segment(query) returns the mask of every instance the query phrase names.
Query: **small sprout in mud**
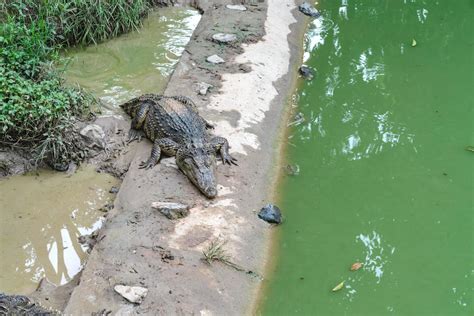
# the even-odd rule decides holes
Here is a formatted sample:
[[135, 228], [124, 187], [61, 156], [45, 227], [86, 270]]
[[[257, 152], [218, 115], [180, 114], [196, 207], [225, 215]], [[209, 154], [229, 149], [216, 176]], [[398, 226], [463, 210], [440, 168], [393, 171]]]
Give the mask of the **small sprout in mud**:
[[210, 245], [203, 251], [204, 260], [209, 264], [210, 264], [214, 261], [220, 261], [222, 262], [228, 260], [228, 256], [223, 248], [226, 243], [226, 241], [221, 241], [217, 239], [212, 241], [211, 241]]
[[203, 251], [204, 260], [209, 264], [215, 261], [218, 261], [231, 267], [239, 271], [245, 271], [247, 270], [234, 263], [230, 259], [223, 247], [226, 243], [226, 241], [221, 241], [217, 239], [212, 241], [211, 241], [210, 245]]
[[340, 291], [344, 286], [345, 281], [342, 281], [342, 282], [335, 286], [332, 290], [334, 292]]
[[359, 262], [355, 262], [354, 265], [353, 263], [350, 269], [352, 271], [356, 271], [360, 269], [363, 265], [363, 264]]
[[411, 46], [414, 47], [418, 44], [417, 43], [415, 39], [412, 39], [412, 43]]

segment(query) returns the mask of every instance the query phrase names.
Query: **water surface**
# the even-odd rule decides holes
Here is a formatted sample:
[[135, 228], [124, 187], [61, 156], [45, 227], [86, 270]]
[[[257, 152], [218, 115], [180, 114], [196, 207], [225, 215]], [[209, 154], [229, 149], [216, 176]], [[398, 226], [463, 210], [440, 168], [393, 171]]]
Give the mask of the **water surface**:
[[118, 185], [119, 180], [110, 175], [95, 172], [93, 167], [81, 167], [76, 173], [70, 176], [63, 173], [43, 169], [38, 173], [16, 176], [0, 180], [0, 292], [29, 294], [35, 289], [39, 281], [44, 277], [54, 284], [59, 285], [67, 283], [81, 270], [87, 256], [86, 247], [78, 243], [78, 236], [90, 234], [102, 226], [104, 213], [98, 210], [105, 205], [113, 202], [114, 195], [108, 192], [112, 186]]
[[128, 33], [100, 44], [81, 48], [69, 49], [63, 57], [70, 58], [64, 75], [69, 83], [76, 83], [101, 100], [108, 109], [116, 109], [118, 105], [132, 98], [145, 93], [160, 93], [164, 91], [168, 79], [200, 19], [199, 13], [195, 10], [173, 7], [168, 8], [161, 8], [150, 13], [143, 23], [143, 27], [138, 31]]
[[[466, 146], [474, 144], [473, 116], [473, 30], [474, 4], [468, 0], [447, 1], [391, 0], [320, 1], [323, 17], [313, 22], [306, 41], [306, 63], [317, 72], [314, 80], [302, 83], [295, 97], [297, 110], [304, 119], [293, 124], [288, 147], [288, 163], [299, 165], [299, 176], [285, 176], [281, 188], [281, 204], [286, 221], [280, 228], [276, 267], [272, 272], [260, 313], [267, 315], [474, 315], [474, 220], [473, 197], [474, 153], [465, 150]], [[351, 264], [358, 261], [365, 265], [357, 272], [348, 271]], [[330, 290], [344, 280], [346, 285], [338, 293]]]

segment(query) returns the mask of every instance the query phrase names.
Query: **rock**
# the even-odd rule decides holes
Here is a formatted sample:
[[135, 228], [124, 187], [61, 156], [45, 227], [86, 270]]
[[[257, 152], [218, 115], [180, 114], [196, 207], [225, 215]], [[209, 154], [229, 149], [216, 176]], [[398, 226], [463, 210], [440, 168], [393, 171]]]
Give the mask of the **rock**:
[[243, 5], [226, 5], [227, 10], [228, 9], [241, 11], [245, 11], [248, 9]]
[[295, 176], [299, 175], [300, 171], [300, 169], [298, 165], [297, 164], [291, 165], [293, 164], [287, 164], [284, 168], [286, 172], [288, 175]]
[[189, 215], [189, 206], [184, 204], [179, 203], [167, 202], [152, 202], [152, 207], [156, 209], [161, 213], [167, 217], [169, 219], [173, 220], [185, 217]]
[[310, 68], [304, 65], [302, 65], [301, 67], [300, 65], [299, 72], [300, 74], [304, 79], [309, 80], [313, 79], [314, 75], [314, 71]]
[[109, 193], [115, 194], [119, 192], [119, 188], [114, 186], [113, 185], [109, 191]]
[[213, 41], [220, 43], [225, 44], [233, 42], [237, 40], [237, 36], [234, 34], [221, 33], [217, 33], [212, 36]]
[[88, 235], [82, 235], [78, 237], [78, 242], [83, 245], [87, 247], [87, 253], [90, 253], [98, 241], [98, 239], [99, 231], [97, 230]]
[[226, 61], [219, 56], [217, 55], [213, 55], [208, 57], [207, 57], [206, 61], [213, 64], [218, 64], [223, 63]]
[[90, 124], [81, 129], [79, 133], [83, 137], [86, 142], [87, 145], [91, 147], [95, 147], [95, 146], [101, 149], [105, 149], [106, 147], [105, 133], [102, 128], [102, 127], [96, 124]]
[[127, 300], [132, 303], [140, 304], [146, 296], [148, 292], [148, 289], [143, 287], [136, 286], [116, 285], [114, 288], [114, 290]]
[[205, 82], [201, 82], [197, 84], [197, 88], [199, 96], [200, 95], [206, 95], [209, 89], [213, 87], [214, 86]]
[[250, 65], [244, 64], [240, 64], [239, 66], [239, 70], [245, 73], [248, 73], [252, 71], [252, 69]]
[[262, 208], [258, 214], [258, 217], [263, 220], [269, 223], [279, 224], [282, 222], [282, 218], [280, 209], [276, 206], [272, 204], [267, 204]]
[[299, 5], [298, 10], [299, 8], [299, 11], [306, 15], [316, 18], [317, 18], [321, 15], [319, 11], [312, 6], [312, 5], [307, 2], [302, 3], [304, 4]]

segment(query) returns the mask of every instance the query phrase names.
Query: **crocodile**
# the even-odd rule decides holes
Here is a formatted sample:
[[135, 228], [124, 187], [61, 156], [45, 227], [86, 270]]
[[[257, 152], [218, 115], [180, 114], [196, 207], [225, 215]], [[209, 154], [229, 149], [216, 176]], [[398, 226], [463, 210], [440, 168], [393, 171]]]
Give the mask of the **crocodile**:
[[47, 309], [37, 302], [32, 301], [28, 297], [21, 295], [9, 295], [0, 293], [0, 316], [7, 315], [20, 315], [24, 316], [43, 315], [60, 315], [59, 312], [51, 309]]
[[207, 130], [215, 128], [199, 115], [197, 108], [192, 100], [183, 96], [166, 96], [154, 94], [145, 94], [121, 105], [121, 107], [132, 119], [129, 135], [129, 142], [136, 140], [140, 141], [143, 134], [154, 144], [149, 159], [140, 163], [139, 168], [149, 169], [155, 166], [158, 162], [162, 153], [176, 157], [176, 163], [179, 168], [198, 189], [207, 197], [212, 199], [217, 196], [217, 186], [215, 174], [216, 166], [216, 156], [219, 156], [224, 164], [237, 165], [237, 160], [229, 154], [229, 144], [225, 138], [209, 134]]

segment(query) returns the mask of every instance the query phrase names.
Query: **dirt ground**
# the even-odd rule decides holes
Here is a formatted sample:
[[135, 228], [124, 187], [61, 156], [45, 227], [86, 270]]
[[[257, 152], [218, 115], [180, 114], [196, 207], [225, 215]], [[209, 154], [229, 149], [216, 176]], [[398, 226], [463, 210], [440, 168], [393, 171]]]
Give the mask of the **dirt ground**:
[[[257, 213], [264, 204], [271, 202], [277, 174], [282, 132], [286, 124], [289, 97], [294, 87], [297, 67], [301, 61], [301, 46], [307, 18], [297, 11], [297, 0], [238, 1], [196, 0], [187, 2], [201, 11], [203, 16], [167, 86], [165, 95], [186, 95], [195, 101], [202, 116], [215, 125], [214, 134], [225, 137], [229, 140], [232, 154], [239, 160], [239, 166], [218, 165], [218, 198], [207, 201], [177, 168], [173, 158], [165, 158], [151, 170], [138, 169], [138, 164], [149, 157], [151, 145], [147, 140], [129, 146], [123, 151], [118, 151], [104, 170], [116, 172], [123, 177], [123, 183], [96, 244], [81, 275], [68, 300], [54, 300], [54, 292], [62, 289], [43, 291], [47, 294], [35, 296], [45, 305], [59, 308], [66, 314], [78, 315], [109, 311], [115, 314], [194, 315], [238, 315], [252, 313], [267, 262], [272, 257], [269, 251], [272, 226], [258, 219]], [[202, 251], [215, 239], [226, 241], [224, 248], [233, 262], [253, 273], [241, 272], [219, 262], [210, 265], [202, 260]], [[171, 221], [152, 208], [151, 203], [157, 201], [181, 202], [191, 205], [190, 215], [182, 219]], [[117, 284], [146, 287], [149, 292], [141, 304], [129, 303], [113, 290]], [[231, 44], [219, 44], [210, 40], [214, 33], [235, 33], [239, 41]], [[206, 96], [199, 95], [197, 86], [201, 81], [213, 86]], [[214, 53], [223, 58], [225, 63], [214, 65], [207, 62], [206, 58]], [[245, 4], [247, 11], [227, 9], [226, 4]], [[114, 129], [122, 131], [129, 122], [119, 121]]]

